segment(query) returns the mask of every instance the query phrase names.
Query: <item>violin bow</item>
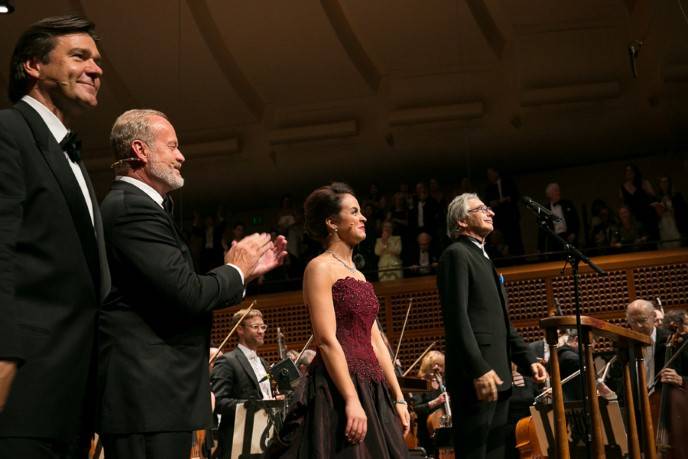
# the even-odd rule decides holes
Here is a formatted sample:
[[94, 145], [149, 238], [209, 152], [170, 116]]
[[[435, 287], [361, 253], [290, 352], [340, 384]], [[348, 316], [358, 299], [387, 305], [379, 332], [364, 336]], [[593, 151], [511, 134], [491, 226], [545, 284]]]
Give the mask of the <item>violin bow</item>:
[[433, 341], [413, 363], [402, 375], [403, 377], [407, 376], [409, 372], [413, 369], [430, 350], [436, 345], [437, 341]]
[[303, 347], [297, 357], [296, 362], [298, 362], [302, 355], [308, 347], [312, 341], [313, 339], [313, 334], [311, 334], [305, 345]]
[[394, 355], [394, 357], [392, 361], [393, 363], [397, 360], [403, 338], [403, 337], [409, 316], [412, 305], [413, 300], [412, 296], [409, 301], [409, 304], [406, 313], [405, 318], [399, 338], [397, 345], [396, 351]]
[[218, 347], [217, 350], [210, 360], [211, 365], [215, 360], [221, 351], [223, 347], [244, 319], [256, 304], [256, 300], [254, 300], [247, 309], [230, 331], [222, 342]]

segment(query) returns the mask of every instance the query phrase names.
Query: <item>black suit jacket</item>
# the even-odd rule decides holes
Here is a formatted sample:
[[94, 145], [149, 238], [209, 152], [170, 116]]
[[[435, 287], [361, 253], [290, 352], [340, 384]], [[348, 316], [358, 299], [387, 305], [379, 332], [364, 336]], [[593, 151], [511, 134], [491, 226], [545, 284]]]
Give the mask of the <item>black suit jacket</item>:
[[510, 323], [507, 312], [507, 296], [492, 263], [470, 239], [463, 237], [445, 250], [440, 260], [438, 276], [438, 288], [444, 316], [446, 348], [446, 377], [449, 390], [463, 399], [476, 400], [472, 381], [493, 369], [504, 382], [499, 391], [508, 391], [511, 387], [511, 360], [530, 375], [530, 365], [536, 361], [535, 356]]
[[134, 185], [116, 180], [102, 204], [103, 222], [113, 284], [112, 291], [103, 308], [99, 323], [99, 429], [101, 433], [122, 434], [141, 432], [187, 431], [211, 427], [208, 359], [212, 310], [241, 302], [243, 293], [243, 286], [237, 269], [223, 265], [203, 275], [196, 275], [189, 250], [170, 216], [150, 197]]
[[[216, 398], [216, 405], [215, 412], [222, 416], [218, 434], [219, 441], [218, 458], [222, 459], [229, 458], [231, 454], [232, 438], [234, 427], [235, 410], [237, 403], [251, 399], [262, 399], [263, 396], [253, 368], [244, 354], [238, 347], [217, 360], [211, 374], [211, 386]], [[261, 360], [265, 367], [265, 362]]]
[[[568, 230], [561, 236], [566, 238], [571, 234], [575, 234], [577, 239], [579, 239], [580, 223], [577, 211], [575, 205], [570, 201], [562, 198], [558, 203], [561, 207], [565, 222]], [[538, 231], [538, 248], [541, 252], [563, 250], [560, 243], [551, 237], [552, 236], [539, 228]], [[546, 207], [551, 210], [553, 205], [547, 203]], [[549, 226], [553, 229], [553, 223], [550, 222]], [[577, 240], [572, 242], [576, 244]]]
[[51, 438], [68, 441], [83, 427], [81, 423], [90, 417], [83, 411], [85, 400], [93, 395], [90, 376], [93, 353], [97, 310], [110, 285], [100, 215], [90, 179], [82, 163], [80, 167], [86, 181], [93, 206], [95, 223], [91, 220], [85, 200], [64, 153], [37, 112], [23, 101], [9, 109], [0, 111], [0, 358], [23, 362], [14, 381], [6, 408], [0, 415], [0, 436], [22, 436]]

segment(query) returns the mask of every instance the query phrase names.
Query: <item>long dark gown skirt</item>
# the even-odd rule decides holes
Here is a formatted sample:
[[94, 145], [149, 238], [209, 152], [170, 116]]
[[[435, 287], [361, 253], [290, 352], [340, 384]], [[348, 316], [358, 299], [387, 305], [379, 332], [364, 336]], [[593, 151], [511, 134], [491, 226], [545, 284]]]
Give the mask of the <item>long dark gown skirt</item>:
[[373, 380], [363, 375], [352, 374], [352, 379], [367, 417], [367, 435], [362, 443], [354, 445], [346, 440], [344, 434], [346, 419], [343, 399], [327, 373], [323, 364], [310, 367], [309, 374], [298, 388], [280, 433], [269, 446], [264, 454], [263, 458], [292, 458], [305, 459], [328, 458], [366, 459], [409, 458], [408, 449], [403, 439], [401, 425], [388, 390], [385, 383]]

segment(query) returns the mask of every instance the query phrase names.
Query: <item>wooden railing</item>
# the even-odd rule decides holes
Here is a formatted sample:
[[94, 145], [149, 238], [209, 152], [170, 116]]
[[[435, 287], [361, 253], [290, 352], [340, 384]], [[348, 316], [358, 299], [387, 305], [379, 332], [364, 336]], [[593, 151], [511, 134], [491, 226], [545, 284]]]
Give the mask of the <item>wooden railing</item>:
[[[595, 257], [594, 261], [609, 273], [601, 277], [582, 264], [580, 271], [581, 302], [583, 314], [624, 326], [625, 305], [637, 298], [653, 299], [660, 297], [665, 309], [688, 308], [688, 249], [677, 249]], [[438, 341], [437, 349], [444, 348], [444, 330], [435, 277], [427, 276], [374, 284], [380, 303], [379, 317], [394, 349], [401, 330], [409, 299], [414, 299], [400, 354], [404, 369], [433, 341]], [[569, 269], [562, 275], [563, 261], [502, 268], [498, 270], [504, 277], [509, 300], [509, 311], [512, 322], [528, 342], [544, 337], [537, 322], [547, 315], [557, 297], [565, 315], [574, 314], [573, 287]], [[269, 327], [266, 333], [266, 344], [258, 352], [270, 362], [277, 361], [276, 326], [280, 327], [285, 336], [285, 342], [290, 349], [300, 349], [311, 334], [309, 318], [300, 291], [247, 297], [244, 305], [257, 298], [256, 308], [261, 310]], [[237, 307], [216, 312], [212, 332], [213, 343], [220, 343], [230, 328], [231, 317]], [[234, 345], [234, 341], [227, 345], [227, 351]]]

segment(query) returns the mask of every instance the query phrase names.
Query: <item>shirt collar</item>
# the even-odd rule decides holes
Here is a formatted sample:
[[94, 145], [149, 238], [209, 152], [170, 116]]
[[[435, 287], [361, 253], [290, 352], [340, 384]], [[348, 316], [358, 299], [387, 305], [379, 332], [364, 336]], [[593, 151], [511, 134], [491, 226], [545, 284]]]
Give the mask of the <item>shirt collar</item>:
[[31, 106], [39, 115], [44, 122], [55, 139], [58, 143], [62, 141], [69, 131], [64, 125], [61, 120], [44, 105], [34, 98], [28, 95], [24, 95], [21, 100]]
[[658, 328], [654, 327], [652, 332], [650, 336], [653, 347], [656, 342], [657, 336], [657, 329]]
[[246, 357], [250, 360], [257, 357], [257, 355], [256, 351], [250, 349], [240, 343], [238, 343], [237, 347], [243, 352]]
[[481, 242], [477, 239], [471, 236], [463, 236], [465, 237], [482, 251], [484, 256], [489, 259], [489, 257], [485, 249], [485, 245], [484, 241], [482, 242]]
[[162, 208], [164, 199], [156, 190], [149, 185], [138, 179], [128, 176], [116, 176], [114, 180], [125, 182], [137, 187], [145, 193], [152, 199]]

